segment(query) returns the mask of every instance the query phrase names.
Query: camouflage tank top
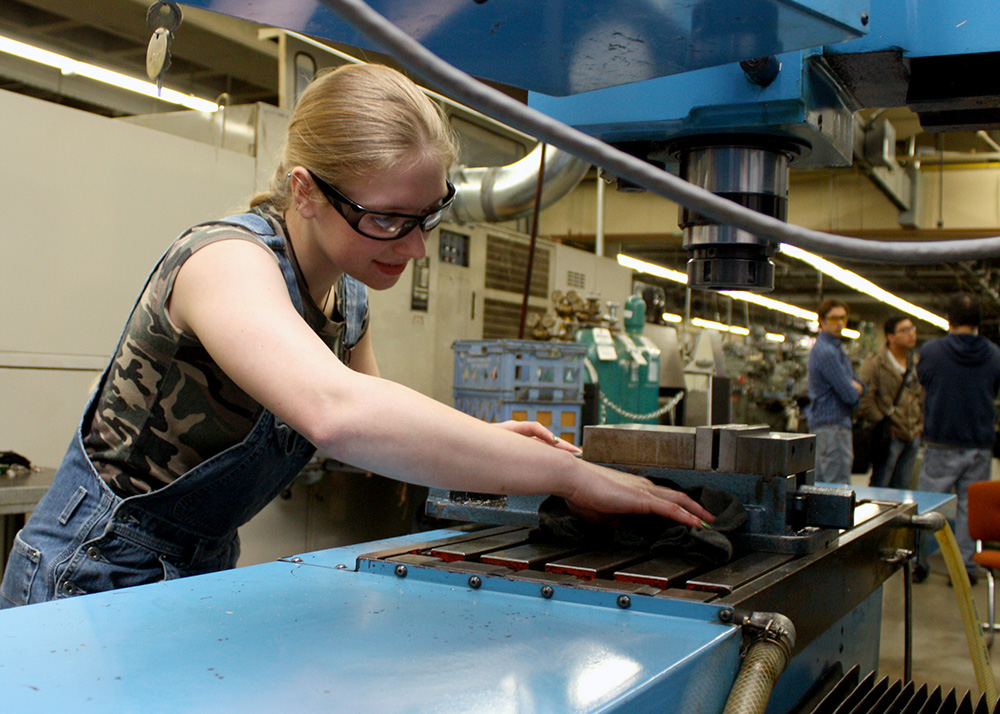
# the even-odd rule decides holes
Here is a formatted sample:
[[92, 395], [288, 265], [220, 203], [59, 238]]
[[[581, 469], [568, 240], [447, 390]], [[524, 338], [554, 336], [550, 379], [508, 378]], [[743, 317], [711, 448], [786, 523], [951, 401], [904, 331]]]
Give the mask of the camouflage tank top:
[[[166, 306], [177, 274], [186, 259], [196, 251], [219, 240], [238, 239], [251, 241], [271, 250], [251, 231], [225, 224], [208, 224], [196, 227], [176, 240], [157, 267], [130, 317], [97, 402], [92, 421], [83, 435], [84, 446], [99, 475], [122, 497], [150, 492], [170, 483], [204, 461], [239, 442], [249, 433], [263, 409], [219, 368], [196, 339], [179, 333], [166, 317]], [[344, 281], [335, 286], [335, 308], [330, 319], [312, 302], [293, 253], [287, 250], [303, 299], [305, 321], [344, 363], [349, 360], [349, 346], [345, 344]], [[266, 218], [280, 238], [288, 245], [286, 228], [282, 217], [265, 203], [252, 211]], [[367, 330], [368, 314], [366, 310], [359, 335]]]

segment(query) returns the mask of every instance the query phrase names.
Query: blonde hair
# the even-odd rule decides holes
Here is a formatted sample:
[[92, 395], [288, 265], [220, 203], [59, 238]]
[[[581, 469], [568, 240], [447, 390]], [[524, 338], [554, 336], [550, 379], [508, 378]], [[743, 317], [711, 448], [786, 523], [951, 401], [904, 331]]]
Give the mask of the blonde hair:
[[277, 210], [284, 211], [290, 205], [291, 195], [288, 171], [295, 166], [304, 166], [328, 183], [338, 187], [353, 180], [401, 166], [401, 162], [413, 162], [429, 158], [439, 160], [445, 170], [458, 160], [458, 141], [440, 107], [428, 98], [419, 87], [399, 72], [380, 64], [346, 65], [319, 75], [304, 90], [290, 119], [281, 160], [270, 182], [270, 190], [252, 197], [251, 207], [269, 200]]

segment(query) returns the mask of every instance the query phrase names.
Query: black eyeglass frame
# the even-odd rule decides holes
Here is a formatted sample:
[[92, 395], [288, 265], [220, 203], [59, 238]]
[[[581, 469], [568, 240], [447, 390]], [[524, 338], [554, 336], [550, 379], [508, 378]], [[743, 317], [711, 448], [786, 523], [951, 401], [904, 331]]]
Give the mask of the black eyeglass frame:
[[[311, 177], [330, 204], [335, 208], [355, 232], [370, 239], [382, 241], [398, 240], [406, 236], [419, 225], [424, 232], [428, 232], [437, 226], [443, 218], [444, 213], [454, 200], [457, 192], [455, 186], [446, 177], [447, 194], [441, 201], [438, 207], [427, 213], [419, 215], [372, 210], [364, 207], [349, 198], [333, 186], [317, 176], [312, 171], [307, 169]], [[377, 236], [367, 233], [360, 228], [360, 222], [367, 215], [371, 215], [406, 219], [394, 236]]]

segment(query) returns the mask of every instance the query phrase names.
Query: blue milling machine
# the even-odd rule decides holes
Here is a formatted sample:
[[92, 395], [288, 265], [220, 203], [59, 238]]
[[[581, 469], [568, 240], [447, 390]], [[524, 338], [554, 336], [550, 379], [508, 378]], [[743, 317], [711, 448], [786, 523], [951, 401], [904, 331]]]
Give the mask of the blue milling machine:
[[[908, 564], [922, 536], [955, 507], [951, 496], [867, 488], [849, 489], [813, 483], [814, 437], [746, 425], [692, 427], [622, 424], [586, 428], [584, 458], [683, 487], [709, 486], [737, 496], [749, 516], [745, 527], [732, 535], [735, 557], [722, 567], [602, 545], [553, 544], [536, 532], [539, 498], [435, 495], [428, 510], [464, 524], [392, 539], [300, 555], [262, 565], [0, 612], [0, 684], [6, 711], [149, 712], [605, 712], [693, 714], [834, 712], [833, 696], [863, 711], [919, 711], [919, 696], [890, 710], [883, 700], [893, 688], [876, 684], [883, 583]], [[987, 126], [1000, 119], [999, 103], [983, 84], [945, 82], [949, 75], [997, 58], [997, 11], [984, 1], [783, 0], [659, 2], [652, 0], [370, 0], [369, 5], [427, 48], [472, 75], [528, 90], [529, 106], [747, 207], [782, 220], [786, 214], [788, 166], [847, 166], [853, 158], [852, 111], [865, 106], [912, 106], [929, 129]], [[682, 208], [681, 219], [692, 287], [765, 291], [772, 288], [775, 242]], [[191, 5], [358, 47], [385, 50], [345, 19], [353, 2], [192, 0]], [[903, 205], [910, 200], [904, 177], [887, 165], [875, 171]], [[952, 698], [952, 711], [987, 712], [993, 709]], [[973, 16], [992, 18], [989, 23], [964, 23]]]
[[678, 486], [707, 485], [736, 494], [749, 515], [746, 527], [731, 535], [736, 557], [724, 565], [609, 546], [557, 543], [537, 536], [538, 498], [432, 499], [431, 510], [473, 522], [435, 531], [290, 557], [276, 562], [212, 574], [0, 611], [0, 683], [13, 711], [74, 711], [517, 712], [796, 712], [833, 692], [872, 689], [878, 664], [883, 583], [909, 560], [920, 530], [952, 505], [952, 496], [813, 485], [814, 436], [776, 433], [753, 426], [674, 427], [651, 425], [614, 425], [586, 428], [586, 457]]

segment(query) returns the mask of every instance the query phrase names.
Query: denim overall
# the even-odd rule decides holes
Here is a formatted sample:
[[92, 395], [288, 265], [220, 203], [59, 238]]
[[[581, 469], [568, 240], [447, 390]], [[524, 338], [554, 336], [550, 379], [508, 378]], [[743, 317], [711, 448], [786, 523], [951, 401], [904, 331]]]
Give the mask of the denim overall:
[[[123, 498], [114, 493], [96, 471], [83, 446], [82, 428], [89, 424], [108, 372], [107, 368], [85, 409], [82, 421], [49, 489], [23, 529], [17, 534], [0, 589], [0, 607], [9, 607], [233, 568], [240, 552], [237, 528], [248, 521], [289, 485], [315, 452], [314, 445], [265, 409], [244, 440], [198, 465], [173, 482], [150, 493]], [[223, 219], [253, 231], [276, 253], [294, 306], [303, 314], [302, 298], [282, 241], [264, 219], [252, 213]], [[365, 287], [346, 275], [345, 344], [350, 347], [357, 343], [366, 306]]]

